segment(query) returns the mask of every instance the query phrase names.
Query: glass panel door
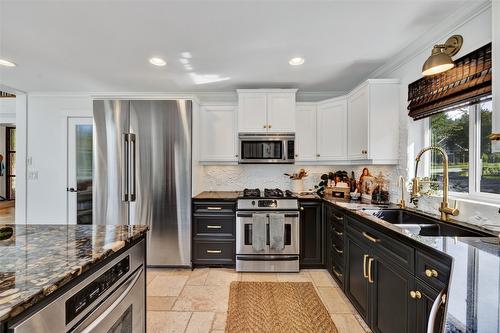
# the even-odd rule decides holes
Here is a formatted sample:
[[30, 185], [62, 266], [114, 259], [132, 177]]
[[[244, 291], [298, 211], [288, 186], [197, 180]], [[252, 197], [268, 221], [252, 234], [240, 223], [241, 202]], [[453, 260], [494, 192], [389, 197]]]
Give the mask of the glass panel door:
[[92, 224], [92, 191], [93, 157], [93, 122], [92, 118], [68, 118], [68, 184], [67, 188], [68, 194], [68, 224]]

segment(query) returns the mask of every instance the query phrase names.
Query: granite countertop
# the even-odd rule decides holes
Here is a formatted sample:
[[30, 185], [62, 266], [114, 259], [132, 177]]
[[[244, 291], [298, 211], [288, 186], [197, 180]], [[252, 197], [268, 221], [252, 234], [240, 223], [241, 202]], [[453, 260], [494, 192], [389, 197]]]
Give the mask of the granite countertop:
[[59, 288], [91, 268], [98, 263], [146, 234], [147, 226], [133, 225], [28, 225], [0, 225], [0, 227], [10, 226], [14, 228], [14, 233], [12, 237], [6, 240], [0, 240], [0, 322], [15, 316], [39, 302]]
[[500, 245], [497, 237], [461, 237], [423, 236], [411, 232], [411, 230], [399, 228], [368, 213], [362, 209], [378, 207], [369, 203], [351, 202], [344, 199], [330, 198], [326, 197], [324, 200], [365, 218], [381, 226], [385, 227], [428, 247], [443, 252], [453, 258], [453, 266], [447, 298], [447, 312], [445, 324], [445, 333], [484, 333], [500, 331]]
[[200, 193], [193, 197], [193, 199], [202, 200], [215, 200], [230, 201], [234, 201], [240, 196], [241, 192], [239, 191], [204, 191]]

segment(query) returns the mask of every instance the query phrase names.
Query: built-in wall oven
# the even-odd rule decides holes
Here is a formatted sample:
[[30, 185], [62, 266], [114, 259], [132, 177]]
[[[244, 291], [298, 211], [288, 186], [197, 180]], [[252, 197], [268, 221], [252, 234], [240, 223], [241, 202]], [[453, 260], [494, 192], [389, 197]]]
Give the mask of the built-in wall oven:
[[253, 164], [267, 163], [286, 164], [290, 164], [294, 163], [295, 153], [295, 134], [263, 134], [241, 133], [239, 135], [239, 163]]
[[90, 333], [145, 333], [145, 269], [144, 265], [145, 241], [142, 241], [108, 263], [44, 307], [28, 317], [9, 324], [10, 331], [17, 333], [30, 333], [34, 332], [41, 333], [67, 332]]

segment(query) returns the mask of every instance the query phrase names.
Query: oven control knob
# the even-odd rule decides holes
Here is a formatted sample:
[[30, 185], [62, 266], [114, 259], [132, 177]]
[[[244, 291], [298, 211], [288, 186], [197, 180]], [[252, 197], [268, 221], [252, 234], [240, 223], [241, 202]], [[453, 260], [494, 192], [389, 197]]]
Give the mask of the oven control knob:
[[250, 203], [254, 206], [255, 205], [255, 201], [253, 201]]

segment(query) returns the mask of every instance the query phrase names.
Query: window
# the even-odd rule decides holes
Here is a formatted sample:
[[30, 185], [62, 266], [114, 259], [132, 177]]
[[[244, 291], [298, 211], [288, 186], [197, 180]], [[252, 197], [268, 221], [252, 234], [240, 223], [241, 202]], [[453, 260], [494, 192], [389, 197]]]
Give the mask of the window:
[[[500, 153], [492, 153], [492, 145], [488, 137], [492, 130], [492, 102], [488, 100], [477, 104], [437, 114], [430, 117], [430, 145], [442, 147], [447, 152], [449, 160], [449, 188], [451, 192], [478, 194], [479, 193], [500, 194]], [[443, 173], [443, 162], [440, 154], [432, 150], [430, 169], [430, 178], [441, 186]]]

